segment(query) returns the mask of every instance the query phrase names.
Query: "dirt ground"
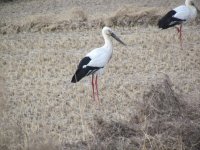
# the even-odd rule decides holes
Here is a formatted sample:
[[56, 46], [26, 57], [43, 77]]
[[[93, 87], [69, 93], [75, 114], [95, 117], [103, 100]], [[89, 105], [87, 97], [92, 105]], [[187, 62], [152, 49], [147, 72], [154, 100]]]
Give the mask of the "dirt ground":
[[[131, 0], [73, 0], [69, 1], [61, 0], [28, 0], [14, 0], [10, 2], [0, 2], [0, 133], [0, 149], [6, 150], [45, 149], [150, 149], [175, 149], [179, 150], [186, 149], [198, 150], [200, 146], [200, 115], [199, 111], [200, 103], [200, 26], [198, 21], [183, 26], [183, 49], [180, 49], [179, 41], [175, 29], [163, 30], [158, 29], [156, 25], [158, 19], [170, 9], [183, 3], [182, 0], [171, 1], [167, 0], [145, 0], [141, 1]], [[94, 48], [102, 46], [104, 42], [101, 33], [101, 27], [108, 24], [115, 32], [128, 46], [123, 46], [113, 40], [114, 53], [111, 60], [106, 68], [105, 74], [99, 78], [99, 91], [102, 102], [99, 106], [92, 98], [91, 78], [87, 77], [75, 85], [70, 82], [73, 74], [81, 58]], [[198, 0], [197, 5], [200, 9], [200, 4]], [[158, 126], [159, 122], [166, 123]], [[179, 131], [180, 127], [184, 130]]]

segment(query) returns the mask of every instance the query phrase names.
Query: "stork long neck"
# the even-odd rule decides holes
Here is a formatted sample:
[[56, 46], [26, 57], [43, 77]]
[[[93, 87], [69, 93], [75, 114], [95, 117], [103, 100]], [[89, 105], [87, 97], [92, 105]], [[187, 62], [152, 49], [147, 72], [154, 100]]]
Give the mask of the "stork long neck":
[[109, 36], [103, 33], [104, 40], [105, 42], [104, 47], [108, 48], [108, 49], [112, 50], [112, 42]]
[[186, 0], [185, 3], [186, 6], [190, 6], [191, 1], [190, 0]]
[[197, 14], [197, 8], [196, 7], [192, 5], [192, 1], [190, 0], [186, 0], [185, 3], [185, 5], [189, 8], [191, 12], [190, 19], [192, 19], [196, 18]]

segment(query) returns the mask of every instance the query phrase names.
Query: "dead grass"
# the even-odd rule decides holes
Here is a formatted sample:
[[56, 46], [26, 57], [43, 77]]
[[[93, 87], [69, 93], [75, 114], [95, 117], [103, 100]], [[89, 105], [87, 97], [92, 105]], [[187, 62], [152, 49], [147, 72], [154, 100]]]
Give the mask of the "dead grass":
[[158, 8], [144, 7], [139, 7], [127, 6], [118, 10], [113, 16], [106, 19], [107, 24], [111, 26], [120, 26], [125, 27], [139, 25], [156, 25], [158, 20], [161, 16], [161, 12]]
[[[113, 14], [109, 16], [92, 19], [89, 18], [87, 14], [82, 8], [78, 7], [73, 8], [68, 11], [64, 12], [64, 14], [54, 15], [56, 14], [38, 15], [29, 16], [26, 18], [24, 18], [15, 22], [16, 23], [4, 23], [4, 22], [0, 24], [0, 34], [8, 34], [30, 32], [56, 32], [74, 30], [82, 30], [95, 28], [101, 28], [106, 25], [111, 27], [115, 26], [124, 27], [131, 27], [135, 26], [140, 25], [146, 26], [151, 25], [157, 26], [157, 23], [164, 13], [162, 8], [146, 7], [141, 7], [125, 6], [123, 7], [122, 7]], [[199, 23], [199, 17], [197, 17], [196, 21], [192, 23], [196, 25]]]
[[0, 118], [3, 114], [4, 110], [6, 110], [6, 99], [5, 94], [6, 96], [5, 92], [6, 94], [5, 83], [5, 79], [2, 71], [4, 70], [0, 69], [1, 73], [0, 74]]
[[[200, 133], [199, 118], [195, 115], [200, 113], [198, 107], [188, 102], [189, 100], [180, 95], [177, 95], [173, 90], [172, 84], [168, 77], [162, 81], [159, 81], [149, 89], [151, 90], [144, 95], [144, 102], [141, 111], [145, 117], [144, 121], [146, 124], [144, 132], [149, 136], [145, 144], [147, 145], [147, 149], [194, 149], [196, 150], [200, 148], [200, 142], [199, 144], [200, 136], [199, 138]], [[194, 111], [196, 113], [190, 113]], [[137, 118], [141, 118], [140, 116]]]
[[[199, 112], [197, 108], [199, 107], [199, 57], [198, 28], [192, 26], [184, 28], [187, 33], [183, 36], [188, 42], [184, 43], [185, 49], [181, 50], [178, 43], [172, 43], [179, 40], [173, 35], [173, 29], [166, 32], [157, 32], [157, 28], [150, 26], [146, 28], [138, 26], [133, 28], [115, 28], [116, 33], [129, 45], [124, 48], [113, 40], [114, 50], [113, 57], [106, 70], [105, 74], [99, 79], [100, 93], [100, 97], [103, 102], [98, 108], [92, 100], [90, 85], [90, 79], [86, 78], [78, 84], [70, 84], [70, 79], [74, 72], [80, 58], [84, 56], [91, 47], [96, 47], [104, 43], [100, 34], [100, 29], [96, 30], [75, 31], [60, 33], [37, 33], [15, 34], [5, 35], [1, 37], [0, 49], [1, 53], [1, 64], [3, 72], [4, 84], [6, 88], [5, 97], [6, 103], [4, 103], [7, 109], [3, 110], [3, 115], [0, 122], [1, 129], [0, 136], [0, 145], [5, 149], [45, 149], [50, 145], [52, 149], [95, 149], [99, 148], [106, 149], [116, 148], [123, 149], [132, 149], [132, 147], [139, 149], [167, 149], [183, 147], [187, 149], [193, 145], [193, 149], [198, 149], [199, 133]], [[172, 86], [169, 80], [157, 77], [155, 72], [163, 72], [168, 74], [176, 86]]]
[[[87, 11], [80, 7], [74, 7], [67, 11], [62, 11], [62, 13], [56, 14], [52, 13], [48, 13], [44, 15], [42, 14], [30, 15], [26, 17], [21, 18], [12, 22], [1, 22], [0, 27], [0, 34], [8, 34], [30, 32], [58, 32], [62, 31], [81, 30], [96, 28], [101, 28], [106, 25], [108, 26], [131, 27], [139, 25], [145, 26], [152, 25], [158, 26], [157, 25], [158, 20], [167, 12], [161, 7], [139, 7], [132, 5], [126, 5], [120, 7], [117, 11], [108, 15], [101, 17], [93, 17], [89, 16]], [[193, 24], [199, 24], [199, 16]]]
[[[0, 99], [0, 122], [0, 149], [10, 150], [21, 149], [39, 150], [46, 149], [148, 149], [156, 150], [161, 149], [190, 149], [195, 150], [199, 149], [199, 113], [200, 85], [199, 74], [200, 70], [199, 31], [199, 25], [184, 26], [184, 50], [180, 49], [177, 36], [173, 29], [161, 31], [153, 25], [156, 21], [158, 12], [165, 13], [166, 9], [152, 7], [152, 4], [164, 4], [166, 2], [147, 0], [143, 4], [135, 1], [124, 0], [123, 4], [129, 2], [133, 4], [122, 6], [121, 2], [116, 1], [104, 1], [75, 1], [67, 3], [61, 0], [55, 2], [43, 0], [40, 8], [37, 1], [13, 3], [3, 3], [0, 7], [1, 17], [0, 32], [5, 35], [0, 35]], [[99, 106], [92, 100], [90, 78], [86, 78], [77, 84], [71, 84], [70, 81], [80, 59], [90, 50], [103, 44], [100, 27], [105, 24], [110, 24], [116, 33], [129, 46], [125, 47], [113, 40], [114, 51], [113, 56], [106, 69], [105, 74], [99, 78], [100, 99], [104, 102]], [[143, 5], [143, 11], [139, 10], [140, 6], [136, 6], [135, 3]], [[179, 3], [166, 0], [169, 5]], [[91, 10], [95, 10], [93, 16], [89, 15]], [[145, 24], [151, 22], [153, 26]], [[166, 73], [169, 77], [162, 76]], [[16, 10], [13, 14], [10, 10]]]
[[200, 147], [200, 128], [199, 121], [200, 115], [199, 106], [194, 105], [190, 103], [180, 95], [179, 95], [174, 92], [172, 83], [166, 74], [162, 79], [160, 78], [154, 79], [158, 81], [152, 85], [149, 89], [149, 91], [146, 91], [143, 96], [143, 100], [138, 103], [136, 109], [137, 114], [132, 114], [132, 119], [127, 122], [120, 122], [110, 121], [108, 122], [97, 116], [95, 116], [94, 122], [96, 123], [91, 126], [94, 136], [89, 141], [85, 141], [79, 142], [75, 144], [65, 144], [70, 149], [96, 149], [100, 150], [105, 149], [146, 149], [151, 150], [180, 149], [187, 149], [198, 150]]
[[105, 26], [105, 25], [110, 26], [130, 27], [138, 25], [156, 25], [158, 20], [161, 16], [162, 15], [159, 15], [160, 10], [156, 8], [146, 7], [131, 7], [126, 6], [121, 8], [114, 13], [115, 14], [111, 16], [92, 19], [89, 19], [87, 14], [82, 8], [78, 7], [73, 8], [66, 12], [65, 11], [66, 15], [61, 14], [57, 15], [52, 14], [28, 16], [28, 18], [23, 19], [13, 24], [10, 24], [2, 23], [0, 27], [0, 33], [2, 34], [26, 32], [53, 32], [58, 31], [81, 30], [94, 28], [97, 28]]

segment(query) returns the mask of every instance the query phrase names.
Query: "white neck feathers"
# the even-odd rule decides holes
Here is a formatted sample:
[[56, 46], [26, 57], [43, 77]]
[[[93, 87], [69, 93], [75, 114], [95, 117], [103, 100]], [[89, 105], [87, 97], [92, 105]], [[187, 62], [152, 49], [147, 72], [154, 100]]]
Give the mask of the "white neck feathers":
[[105, 42], [104, 47], [111, 48], [112, 48], [112, 42], [109, 36], [103, 32], [102, 33], [103, 37]]

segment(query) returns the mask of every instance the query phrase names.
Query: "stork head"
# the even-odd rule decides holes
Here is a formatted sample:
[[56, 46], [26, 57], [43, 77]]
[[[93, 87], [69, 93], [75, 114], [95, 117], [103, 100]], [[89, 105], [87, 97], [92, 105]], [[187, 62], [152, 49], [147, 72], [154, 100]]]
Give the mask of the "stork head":
[[197, 13], [200, 14], [200, 9], [199, 11], [198, 6], [197, 8], [193, 0], [186, 0], [185, 3], [186, 6], [194, 6], [192, 7], [196, 8]]
[[186, 0], [185, 3], [186, 6], [194, 6], [196, 9], [196, 6], [193, 0]]
[[124, 45], [126, 45], [124, 42], [119, 39], [119, 37], [117, 37], [115, 33], [111, 30], [112, 29], [106, 26], [102, 29], [102, 34], [104, 35], [111, 36], [115, 39], [120, 43]]
[[193, 5], [194, 5], [194, 4], [193, 0], [186, 0], [185, 3], [186, 6]]

